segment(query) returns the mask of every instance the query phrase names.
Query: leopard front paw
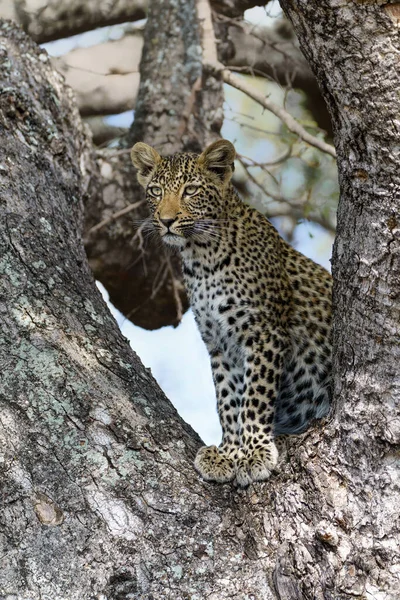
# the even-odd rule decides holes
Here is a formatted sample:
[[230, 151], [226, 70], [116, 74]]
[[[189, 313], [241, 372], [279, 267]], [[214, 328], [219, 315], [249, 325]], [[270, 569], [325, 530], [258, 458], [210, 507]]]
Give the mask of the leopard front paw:
[[236, 481], [240, 487], [246, 487], [256, 481], [266, 481], [270, 476], [272, 470], [276, 467], [278, 460], [278, 451], [274, 442], [270, 441], [261, 448], [253, 450], [243, 450], [237, 462], [236, 471]]
[[221, 454], [216, 446], [201, 447], [196, 456], [194, 464], [195, 468], [206, 481], [214, 481], [220, 483], [228, 482], [233, 480], [235, 476], [234, 464], [232, 460]]
[[262, 448], [253, 451], [248, 457], [248, 462], [250, 475], [253, 481], [264, 481], [270, 477], [272, 470], [276, 467], [278, 460], [278, 451], [274, 442], [271, 442]]

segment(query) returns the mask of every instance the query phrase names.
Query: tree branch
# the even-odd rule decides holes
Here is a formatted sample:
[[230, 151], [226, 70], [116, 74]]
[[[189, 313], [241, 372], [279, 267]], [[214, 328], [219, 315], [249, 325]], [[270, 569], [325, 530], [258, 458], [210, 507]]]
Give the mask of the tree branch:
[[336, 158], [336, 152], [334, 147], [315, 137], [310, 134], [285, 110], [258, 92], [249, 85], [243, 81], [226, 69], [222, 69], [221, 74], [224, 81], [230, 85], [241, 91], [265, 108], [277, 116], [286, 126], [291, 132], [297, 135], [307, 143], [316, 148]]
[[130, 110], [135, 107], [140, 78], [139, 69], [140, 60], [143, 44], [143, 34], [140, 30], [126, 34], [120, 40], [107, 42], [87, 48], [77, 48], [61, 57], [52, 59], [55, 68], [63, 74], [67, 83], [74, 89], [81, 114], [85, 116], [114, 114]]
[[[71, 0], [66, 4], [57, 0], [26, 0], [22, 3], [18, 0], [0, 0], [0, 17], [10, 19], [21, 25], [26, 32], [38, 43], [48, 42], [57, 39], [69, 37], [83, 32], [102, 27], [144, 19], [147, 15], [150, 0], [117, 0], [111, 3], [104, 0]], [[245, 10], [254, 6], [259, 6], [265, 4], [252, 0], [216, 0], [213, 4], [216, 10], [230, 17], [242, 17]]]
[[[61, 57], [52, 59], [56, 67], [65, 77], [67, 82], [75, 91], [81, 114], [86, 116], [114, 114], [128, 110], [134, 109], [139, 85], [139, 67], [143, 41], [143, 31], [137, 30], [128, 33], [119, 40], [106, 42], [86, 48], [77, 48]], [[217, 15], [217, 48], [219, 60], [228, 67], [271, 78], [285, 86], [289, 85], [303, 90], [312, 104], [310, 108], [317, 123], [327, 130], [331, 130], [329, 118], [316, 81], [305, 59], [293, 40], [294, 34], [286, 35], [287, 25], [285, 21], [271, 28], [256, 28], [240, 22]], [[214, 49], [213, 61], [207, 59], [206, 63], [213, 64], [217, 59]], [[208, 42], [203, 45], [207, 53]]]

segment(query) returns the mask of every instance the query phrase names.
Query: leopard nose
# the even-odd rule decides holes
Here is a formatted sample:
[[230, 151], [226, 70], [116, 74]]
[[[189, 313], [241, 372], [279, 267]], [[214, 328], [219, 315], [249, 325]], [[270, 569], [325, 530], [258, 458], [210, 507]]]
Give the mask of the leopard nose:
[[167, 227], [168, 230], [175, 221], [177, 219], [173, 218], [168, 218], [166, 219], [160, 218], [160, 222]]

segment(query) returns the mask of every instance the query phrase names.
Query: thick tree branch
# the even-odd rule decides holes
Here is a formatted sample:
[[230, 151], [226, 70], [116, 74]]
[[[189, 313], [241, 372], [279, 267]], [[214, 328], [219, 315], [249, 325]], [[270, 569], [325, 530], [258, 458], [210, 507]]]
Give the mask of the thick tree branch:
[[148, 0], [118, 0], [111, 2], [104, 0], [70, 0], [66, 3], [55, 0], [27, 0], [23, 2], [16, 0], [0, 0], [0, 17], [9, 18], [17, 23], [38, 43], [44, 43], [54, 40], [68, 37], [94, 29], [131, 21], [137, 21], [146, 17]]
[[115, 114], [135, 108], [140, 79], [139, 68], [140, 60], [143, 44], [143, 32], [135, 31], [127, 34], [119, 40], [100, 44], [87, 48], [78, 48], [61, 57], [52, 59], [55, 68], [63, 74], [66, 79], [67, 84], [71, 86], [75, 92], [80, 112], [84, 116]]
[[[317, 123], [326, 130], [331, 131], [330, 122], [315, 79], [303, 55], [297, 46], [293, 32], [286, 20], [281, 20], [275, 27], [253, 27], [240, 21], [223, 18], [217, 15], [216, 25], [218, 58], [221, 62], [229, 67], [269, 77], [284, 86], [290, 85], [303, 90]], [[52, 59], [56, 67], [66, 78], [67, 83], [75, 90], [81, 115], [103, 115], [119, 113], [135, 107], [139, 81], [139, 67], [143, 41], [143, 31], [130, 32], [119, 40], [107, 42], [86, 48], [78, 48], [59, 58]]]
[[[21, 25], [28, 34], [38, 43], [42, 43], [74, 35], [97, 28], [104, 27], [120, 23], [137, 21], [146, 17], [149, 5], [149, 0], [117, 0], [111, 3], [106, 0], [69, 0], [68, 5], [56, 0], [26, 0], [22, 3], [18, 0], [0, 0], [0, 17], [10, 19]], [[243, 12], [249, 8], [265, 4], [265, 2], [259, 2], [252, 0], [215, 0], [214, 5], [216, 10], [230, 17], [238, 17], [243, 16]]]

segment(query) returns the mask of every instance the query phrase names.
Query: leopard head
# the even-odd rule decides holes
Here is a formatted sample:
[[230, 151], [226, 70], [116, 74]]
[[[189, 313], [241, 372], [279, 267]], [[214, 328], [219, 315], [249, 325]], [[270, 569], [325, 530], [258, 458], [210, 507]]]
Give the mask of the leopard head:
[[209, 241], [215, 239], [218, 223], [224, 217], [226, 208], [224, 199], [234, 168], [235, 148], [228, 140], [218, 140], [206, 148], [202, 154], [178, 153], [164, 158], [153, 148], [142, 142], [134, 144], [131, 153], [132, 161], [137, 170], [138, 181], [146, 191], [146, 197], [152, 216], [152, 224], [166, 243], [179, 248], [184, 248], [188, 240]]

